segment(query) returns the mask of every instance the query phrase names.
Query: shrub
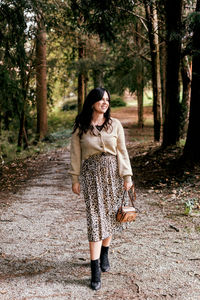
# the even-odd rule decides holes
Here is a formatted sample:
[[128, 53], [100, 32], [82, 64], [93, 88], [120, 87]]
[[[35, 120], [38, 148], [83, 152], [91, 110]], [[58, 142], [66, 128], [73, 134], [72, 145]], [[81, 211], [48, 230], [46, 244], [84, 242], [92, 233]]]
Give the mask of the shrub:
[[64, 104], [62, 108], [62, 111], [66, 111], [77, 110], [77, 100], [73, 101], [71, 101]]
[[65, 111], [59, 111], [49, 114], [48, 121], [48, 132], [51, 133], [62, 130], [68, 129], [72, 129], [75, 117], [77, 113], [76, 111], [69, 111], [71, 112]]
[[119, 97], [115, 98], [111, 98], [111, 107], [121, 107], [126, 106], [126, 103]]

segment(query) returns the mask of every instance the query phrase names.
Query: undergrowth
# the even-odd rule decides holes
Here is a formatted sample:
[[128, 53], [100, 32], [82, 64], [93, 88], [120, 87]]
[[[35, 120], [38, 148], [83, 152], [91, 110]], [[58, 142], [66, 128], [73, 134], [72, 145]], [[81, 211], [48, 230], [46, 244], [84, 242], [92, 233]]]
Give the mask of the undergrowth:
[[17, 159], [24, 159], [39, 153], [47, 152], [59, 147], [67, 146], [70, 137], [73, 125], [74, 120], [77, 113], [76, 111], [72, 111], [68, 112], [64, 111], [55, 111], [50, 113], [49, 112], [48, 121], [48, 133], [43, 141], [35, 143], [35, 134], [32, 129], [28, 129], [28, 139], [29, 145], [27, 149], [19, 149], [17, 146], [18, 132], [18, 128], [13, 128], [9, 131], [2, 130], [0, 137], [0, 166], [5, 163], [13, 161]]

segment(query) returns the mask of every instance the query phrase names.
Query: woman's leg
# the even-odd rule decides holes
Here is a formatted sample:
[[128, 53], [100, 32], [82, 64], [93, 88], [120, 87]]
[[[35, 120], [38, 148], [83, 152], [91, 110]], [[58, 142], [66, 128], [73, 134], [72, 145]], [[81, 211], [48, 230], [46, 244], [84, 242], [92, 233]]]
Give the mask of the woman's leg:
[[107, 247], [109, 247], [111, 242], [112, 236], [109, 236], [109, 237], [103, 240], [102, 242], [102, 246]]
[[98, 241], [100, 242], [89, 242], [90, 253], [91, 261], [91, 288], [94, 290], [99, 290], [101, 287], [101, 272], [99, 262], [100, 255], [101, 251], [102, 241]]
[[108, 259], [108, 255], [109, 247], [111, 242], [112, 236], [109, 236], [109, 237], [105, 239], [102, 241], [102, 245], [100, 259], [100, 266], [102, 271], [104, 272], [108, 272], [110, 268], [109, 260]]
[[93, 260], [99, 259], [101, 251], [102, 241], [97, 241], [99, 242], [89, 242], [90, 253], [90, 257], [92, 261]]

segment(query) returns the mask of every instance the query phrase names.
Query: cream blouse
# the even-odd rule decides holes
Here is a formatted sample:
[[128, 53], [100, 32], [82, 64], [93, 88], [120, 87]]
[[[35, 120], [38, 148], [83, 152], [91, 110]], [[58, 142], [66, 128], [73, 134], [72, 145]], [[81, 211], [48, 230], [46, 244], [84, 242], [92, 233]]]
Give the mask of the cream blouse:
[[118, 161], [119, 173], [120, 177], [123, 177], [126, 182], [131, 182], [132, 171], [130, 162], [128, 154], [125, 143], [125, 139], [123, 127], [118, 119], [111, 118], [112, 122], [112, 128], [107, 131], [104, 127], [100, 132], [96, 127], [94, 130], [95, 135], [91, 134], [89, 129], [87, 133], [83, 133], [81, 139], [78, 134], [79, 128], [72, 134], [71, 143], [71, 168], [69, 172], [72, 176], [72, 183], [79, 182], [79, 176], [81, 172], [81, 166], [82, 162], [91, 156], [95, 154], [99, 154], [103, 152], [118, 156], [117, 157]]

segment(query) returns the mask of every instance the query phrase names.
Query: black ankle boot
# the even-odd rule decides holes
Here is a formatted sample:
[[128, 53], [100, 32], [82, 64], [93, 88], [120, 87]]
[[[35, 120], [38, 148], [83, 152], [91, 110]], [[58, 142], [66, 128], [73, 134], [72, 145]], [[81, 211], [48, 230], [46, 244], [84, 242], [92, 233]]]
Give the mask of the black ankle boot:
[[99, 264], [99, 260], [98, 259], [96, 260], [91, 260], [91, 288], [94, 290], [99, 290], [101, 287], [101, 272]]
[[108, 272], [110, 270], [110, 266], [108, 258], [108, 253], [109, 247], [106, 247], [102, 246], [101, 250], [100, 261], [100, 265], [102, 272]]

